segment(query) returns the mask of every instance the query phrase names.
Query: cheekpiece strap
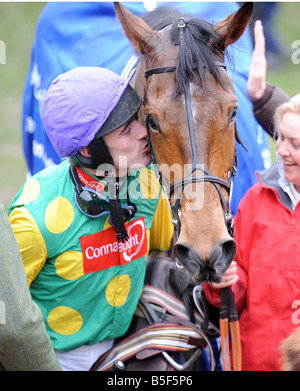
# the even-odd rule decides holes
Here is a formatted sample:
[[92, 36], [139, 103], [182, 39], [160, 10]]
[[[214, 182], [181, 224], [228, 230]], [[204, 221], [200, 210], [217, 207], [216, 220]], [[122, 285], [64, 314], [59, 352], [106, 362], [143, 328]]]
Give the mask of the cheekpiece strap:
[[177, 26], [179, 29], [180, 37], [180, 41], [182, 44], [183, 40], [183, 30], [185, 26], [186, 26], [185, 21], [183, 17], [181, 17], [178, 19]]

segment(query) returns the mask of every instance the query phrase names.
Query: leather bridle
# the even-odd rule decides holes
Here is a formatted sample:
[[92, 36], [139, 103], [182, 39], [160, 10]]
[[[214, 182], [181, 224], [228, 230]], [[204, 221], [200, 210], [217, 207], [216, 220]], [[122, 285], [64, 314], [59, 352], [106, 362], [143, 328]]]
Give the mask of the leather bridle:
[[[218, 192], [223, 211], [225, 223], [229, 234], [233, 236], [234, 232], [233, 223], [233, 216], [231, 210], [231, 204], [233, 185], [237, 169], [238, 160], [237, 159], [237, 152], [235, 147], [234, 159], [232, 167], [228, 174], [228, 181], [213, 175], [200, 162], [197, 151], [195, 134], [192, 115], [190, 88], [189, 80], [185, 91], [185, 97], [187, 117], [192, 153], [192, 166], [186, 176], [170, 185], [168, 185], [162, 175], [158, 172], [163, 189], [167, 192], [167, 199], [169, 200], [171, 195], [178, 189], [178, 193], [176, 197], [176, 201], [171, 205], [169, 202], [169, 206], [172, 216], [172, 222], [174, 226], [177, 238], [180, 233], [180, 214], [182, 195], [184, 188], [187, 184], [201, 182], [211, 182]], [[176, 66], [165, 66], [163, 67], [157, 67], [146, 70], [144, 74], [147, 82], [149, 76], [159, 74], [163, 74], [171, 72], [176, 72]], [[146, 115], [145, 118], [148, 135], [150, 151], [155, 166], [158, 167], [158, 163], [153, 145], [149, 121], [149, 115]], [[179, 31], [181, 45], [183, 41], [183, 32], [186, 25], [184, 18], [180, 17], [177, 23]], [[226, 200], [221, 190], [220, 185], [224, 187], [228, 193], [228, 200]], [[215, 61], [216, 65], [227, 70], [226, 65], [220, 61]], [[237, 141], [243, 145], [239, 137], [236, 126], [235, 128], [235, 137]], [[202, 171], [203, 175], [192, 175], [198, 170]]]
[[[234, 158], [232, 166], [228, 173], [228, 181], [213, 175], [201, 164], [197, 151], [195, 132], [193, 122], [189, 80], [185, 92], [185, 97], [187, 117], [192, 153], [192, 166], [185, 177], [168, 185], [162, 174], [159, 172], [158, 163], [153, 145], [150, 127], [149, 114], [145, 116], [149, 142], [150, 152], [158, 174], [162, 187], [167, 194], [167, 200], [168, 200], [176, 235], [178, 238], [180, 231], [180, 214], [182, 195], [184, 188], [187, 184], [203, 182], [208, 182], [212, 184], [218, 192], [224, 215], [225, 222], [229, 234], [232, 238], [234, 234], [233, 221], [233, 216], [231, 210], [231, 203], [233, 187], [238, 164], [236, 147], [235, 146]], [[231, 370], [230, 364], [229, 341], [229, 321], [232, 335], [233, 363], [233, 370], [241, 371], [241, 347], [239, 322], [231, 287], [221, 289], [220, 331], [223, 357], [223, 364], [225, 372]], [[147, 82], [148, 77], [152, 75], [176, 72], [176, 66], [165, 66], [148, 69], [144, 74]], [[181, 44], [183, 39], [183, 30], [185, 26], [185, 22], [183, 18], [179, 18], [177, 26], [179, 28]], [[247, 150], [240, 138], [235, 124], [235, 139]], [[170, 204], [169, 200], [172, 193], [174, 194], [175, 190], [178, 190], [174, 204]], [[220, 186], [224, 187], [228, 193], [228, 200], [226, 200], [221, 190]], [[214, 61], [217, 66], [226, 69], [226, 65], [220, 61]], [[203, 175], [192, 175], [198, 170], [202, 171]]]
[[[169, 186], [160, 173], [159, 176], [161, 183], [167, 194], [169, 199], [171, 195], [178, 189], [178, 193], [174, 204], [169, 204], [173, 219], [172, 220], [178, 236], [180, 232], [180, 216], [181, 200], [184, 187], [188, 184], [200, 182], [209, 182], [213, 184], [219, 195], [224, 215], [225, 223], [229, 233], [232, 237], [234, 232], [233, 227], [233, 218], [230, 205], [231, 203], [233, 184], [237, 170], [237, 152], [235, 148], [234, 159], [232, 167], [228, 173], [228, 182], [222, 178], [212, 175], [200, 162], [197, 151], [195, 134], [192, 116], [191, 102], [190, 87], [189, 82], [185, 92], [185, 97], [189, 134], [192, 151], [192, 166], [185, 177], [177, 181], [170, 185]], [[146, 79], [151, 75], [172, 72], [176, 72], [176, 66], [167, 66], [165, 67], [159, 67], [146, 70], [144, 75]], [[153, 145], [149, 121], [149, 115], [146, 115], [145, 118], [149, 141], [150, 152], [156, 167], [158, 163]], [[228, 191], [228, 202], [225, 198], [221, 190], [220, 186], [222, 186]], [[225, 69], [226, 69], [226, 65], [222, 62], [216, 61], [216, 65]], [[192, 175], [198, 170], [203, 172], [202, 176]], [[238, 141], [239, 138], [236, 131], [236, 137]]]

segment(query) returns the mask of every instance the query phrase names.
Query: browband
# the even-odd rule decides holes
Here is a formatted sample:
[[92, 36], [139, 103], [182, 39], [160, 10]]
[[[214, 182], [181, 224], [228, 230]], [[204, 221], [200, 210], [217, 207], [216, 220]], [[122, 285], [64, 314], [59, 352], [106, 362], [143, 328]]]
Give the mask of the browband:
[[[163, 67], [151, 68], [145, 71], [144, 73], [144, 77], [147, 78], [151, 75], [156, 74], [167, 73], [171, 72], [175, 72], [177, 66], [165, 66]], [[220, 67], [225, 68], [223, 69], [227, 70], [226, 64], [220, 61], [215, 61], [215, 64]], [[192, 68], [196, 69], [199, 67], [196, 65]], [[206, 66], [203, 66], [203, 68], [206, 68]]]

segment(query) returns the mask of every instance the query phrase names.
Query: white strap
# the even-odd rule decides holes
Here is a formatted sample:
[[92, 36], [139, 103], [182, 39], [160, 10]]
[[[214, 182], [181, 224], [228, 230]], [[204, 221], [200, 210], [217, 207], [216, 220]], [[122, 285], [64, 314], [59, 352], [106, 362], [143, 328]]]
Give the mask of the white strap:
[[100, 359], [100, 365], [97, 366], [96, 371], [104, 371], [110, 369], [117, 360], [125, 361], [138, 353], [149, 349], [153, 349], [157, 351], [186, 351], [197, 347], [188, 343], [190, 338], [203, 339], [201, 334], [189, 327], [170, 323], [157, 323], [140, 330], [136, 333], [122, 341], [111, 349], [107, 355]]
[[[150, 303], [156, 304], [161, 306], [171, 314], [185, 320], [189, 320], [188, 314], [183, 302], [177, 299], [173, 296], [160, 289], [153, 286], [145, 285], [143, 289], [142, 296], [144, 299]], [[201, 325], [204, 319], [197, 311], [194, 311], [196, 323]]]

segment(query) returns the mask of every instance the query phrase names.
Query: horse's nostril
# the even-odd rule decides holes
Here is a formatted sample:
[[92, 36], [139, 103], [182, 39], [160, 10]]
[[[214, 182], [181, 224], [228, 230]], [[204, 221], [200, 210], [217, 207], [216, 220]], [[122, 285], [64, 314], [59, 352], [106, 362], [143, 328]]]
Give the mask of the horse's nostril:
[[204, 272], [203, 271], [205, 267], [205, 263], [199, 256], [195, 251], [187, 246], [180, 244], [176, 244], [175, 247], [175, 256], [177, 260], [176, 263], [177, 263], [182, 266], [180, 267], [185, 267], [189, 270], [189, 266], [197, 265], [197, 270], [201, 272]]
[[209, 261], [209, 265], [218, 273], [223, 273], [227, 269], [234, 258], [236, 250], [236, 244], [234, 240], [228, 240], [218, 244], [214, 249], [210, 257]]

